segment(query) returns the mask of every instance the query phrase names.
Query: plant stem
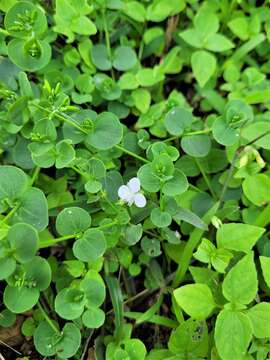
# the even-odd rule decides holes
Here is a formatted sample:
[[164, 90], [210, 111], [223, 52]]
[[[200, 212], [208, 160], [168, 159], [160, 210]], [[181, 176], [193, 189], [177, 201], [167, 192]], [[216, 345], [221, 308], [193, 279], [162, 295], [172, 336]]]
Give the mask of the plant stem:
[[[88, 134], [88, 131], [87, 131], [80, 126], [75, 120], [72, 121], [67, 118], [63, 115], [63, 113], [57, 111], [57, 110], [55, 111], [54, 112], [54, 116], [70, 125], [76, 128], [82, 132], [86, 134]], [[32, 105], [48, 113], [49, 114], [51, 114], [53, 112], [48, 109], [38, 104], [34, 103], [32, 103]]]
[[0, 221], [0, 225], [7, 222], [14, 214], [18, 209], [21, 204], [20, 201], [4, 218]]
[[85, 178], [88, 178], [86, 173], [81, 172], [78, 168], [74, 166], [70, 166], [70, 167], [72, 170], [80, 175]]
[[209, 128], [202, 130], [201, 130], [190, 132], [184, 133], [183, 136], [191, 136], [195, 135], [206, 134], [212, 131], [212, 129], [207, 129]]
[[74, 234], [72, 235], [66, 235], [61, 237], [48, 240], [40, 243], [39, 248], [40, 249], [49, 247], [57, 244], [61, 242], [75, 238], [78, 235]]
[[[107, 49], [108, 56], [111, 61], [112, 59], [112, 53], [110, 41], [110, 34], [109, 34], [107, 21], [106, 10], [103, 10], [102, 13], [102, 18], [104, 30], [105, 36], [106, 45]], [[112, 68], [111, 71], [112, 79], [115, 80], [115, 78], [114, 73]]]
[[237, 159], [239, 155], [238, 151], [236, 150], [233, 157], [228, 173], [222, 189], [219, 201], [220, 203], [220, 207], [222, 206], [224, 198], [225, 195], [230, 181], [233, 174], [234, 167]]
[[116, 148], [129, 155], [132, 157], [133, 157], [145, 163], [149, 163], [150, 161], [142, 157], [131, 151], [130, 151], [119, 145], [115, 145], [115, 149]]
[[[88, 132], [84, 129], [78, 124], [77, 124], [75, 120], [72, 121], [68, 119], [64, 116], [60, 114], [57, 112], [55, 112], [55, 116], [59, 118], [61, 120], [76, 128], [82, 132], [86, 134], [88, 134]], [[130, 151], [119, 145], [115, 145], [115, 149], [116, 148], [125, 153], [145, 163], [149, 163], [150, 162], [146, 159], [142, 157], [131, 151]], [[50, 114], [51, 112], [51, 111], [37, 104], [32, 104], [35, 106], [40, 109], [45, 111]], [[72, 167], [74, 171], [79, 172], [75, 167]], [[81, 173], [80, 173], [81, 175], [83, 174]]]
[[[64, 241], [76, 238], [79, 235], [77, 234], [74, 234], [70, 235], [66, 235], [61, 237], [50, 239], [46, 241], [41, 242], [39, 246], [39, 249], [46, 248], [57, 244]], [[95, 227], [92, 229], [101, 230], [115, 225], [118, 223], [117, 220], [113, 221], [113, 222], [98, 226], [99, 227]]]
[[41, 169], [39, 168], [41, 167], [36, 167], [33, 173], [30, 183], [31, 186], [33, 186], [39, 174]]
[[43, 316], [46, 321], [54, 331], [56, 333], [60, 335], [60, 331], [59, 330], [53, 322], [49, 317], [45, 311], [39, 301], [37, 304], [37, 305]]
[[210, 180], [209, 181], [208, 177], [200, 163], [199, 160], [198, 161], [196, 157], [195, 160], [195, 161], [203, 177], [212, 196], [216, 201], [217, 199], [217, 197], [212, 187]]
[[[198, 245], [204, 232], [205, 231], [197, 228], [193, 230], [186, 244], [182, 253], [176, 273], [173, 281], [172, 286], [174, 288], [180, 285], [184, 278], [189, 266], [190, 261], [192, 257], [194, 251]], [[212, 218], [215, 214], [217, 211], [219, 206], [219, 202], [218, 202], [204, 215], [203, 220], [206, 224], [209, 224]]]

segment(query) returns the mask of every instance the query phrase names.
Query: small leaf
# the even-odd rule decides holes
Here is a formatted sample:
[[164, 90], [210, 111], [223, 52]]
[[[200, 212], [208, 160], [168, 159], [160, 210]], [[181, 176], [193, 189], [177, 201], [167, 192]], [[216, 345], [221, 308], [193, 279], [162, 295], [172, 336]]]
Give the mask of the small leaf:
[[266, 283], [269, 288], [270, 286], [270, 258], [265, 256], [259, 256], [263, 275], [263, 276]]
[[207, 318], [212, 312], [216, 306], [213, 296], [210, 289], [207, 285], [203, 284], [190, 284], [181, 287], [175, 290], [173, 294], [179, 306], [190, 316], [195, 319], [199, 320], [203, 320]]
[[192, 70], [197, 81], [199, 83], [200, 87], [204, 87], [205, 85], [211, 77], [215, 72], [216, 68], [216, 60], [215, 56], [208, 52], [203, 50], [198, 50], [193, 53], [191, 58], [191, 62]]
[[180, 136], [181, 136], [186, 128], [190, 127], [191, 124], [193, 119], [192, 113], [184, 108], [178, 107], [174, 107], [167, 113], [165, 119], [164, 124], [167, 130], [171, 135]]
[[253, 258], [253, 253], [251, 252], [243, 257], [228, 273], [225, 278], [222, 285], [222, 290], [224, 295], [226, 299], [236, 304], [248, 304], [255, 298], [258, 288], [257, 272]]
[[270, 336], [270, 304], [265, 302], [260, 302], [262, 303], [257, 304], [251, 308], [247, 311], [247, 315], [251, 321], [251, 322], [253, 326], [253, 333], [256, 338], [269, 338]]
[[8, 233], [7, 238], [12, 248], [15, 252], [15, 257], [19, 262], [24, 263], [31, 260], [35, 255], [38, 249], [38, 234], [35, 228], [30, 225], [23, 223], [19, 223], [14, 225], [10, 228]]
[[218, 229], [216, 237], [217, 237], [217, 243], [218, 247], [224, 248], [237, 251], [242, 251], [248, 253], [253, 247], [265, 231], [264, 229], [256, 226], [246, 224], [236, 223], [231, 223], [229, 224], [224, 224]]
[[85, 311], [82, 317], [83, 324], [87, 327], [92, 329], [101, 327], [104, 324], [105, 320], [105, 315], [104, 311], [98, 308], [96, 308], [92, 307]]
[[94, 127], [92, 132], [87, 136], [86, 141], [92, 146], [100, 150], [107, 150], [118, 144], [121, 140], [123, 135], [123, 128], [117, 117], [113, 113], [107, 112], [103, 112], [97, 116], [97, 117], [93, 122]]
[[184, 151], [189, 155], [194, 157], [199, 158], [207, 156], [210, 151], [211, 147], [211, 141], [209, 136], [205, 134], [200, 134], [202, 135], [184, 136], [182, 137], [181, 142], [181, 146]]
[[81, 208], [77, 207], [70, 207], [63, 209], [58, 215], [56, 221], [56, 228], [58, 233], [63, 236], [68, 235], [78, 234], [86, 230], [90, 227], [91, 223], [91, 218], [87, 211]]
[[240, 312], [229, 310], [222, 310], [218, 315], [215, 327], [215, 341], [217, 348], [218, 352], [222, 359], [242, 359], [247, 350], [252, 337], [252, 328], [251, 323], [247, 315]]
[[[268, 202], [270, 202], [270, 194], [269, 190], [270, 186], [270, 178], [265, 174], [256, 174], [251, 176], [247, 176], [244, 180], [242, 185], [245, 196], [254, 204], [258, 206], [261, 206]], [[256, 191], [253, 190], [256, 189]]]
[[113, 57], [113, 64], [114, 68], [120, 71], [126, 71], [131, 69], [136, 65], [137, 61], [137, 57], [135, 52], [131, 47], [127, 46], [120, 46], [115, 49], [115, 51]]
[[105, 237], [102, 231], [93, 229], [89, 229], [85, 231], [83, 236], [74, 243], [73, 248], [74, 255], [80, 260], [86, 262], [91, 261], [95, 261], [105, 253], [107, 247]]

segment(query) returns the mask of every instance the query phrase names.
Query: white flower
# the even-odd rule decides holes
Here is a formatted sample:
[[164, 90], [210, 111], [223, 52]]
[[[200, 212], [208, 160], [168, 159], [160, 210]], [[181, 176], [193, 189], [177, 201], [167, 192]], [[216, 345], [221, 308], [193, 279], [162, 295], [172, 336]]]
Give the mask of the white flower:
[[130, 206], [133, 204], [140, 208], [144, 207], [146, 204], [146, 199], [144, 195], [140, 192], [140, 181], [136, 176], [128, 181], [127, 185], [122, 185], [118, 190], [118, 194], [119, 198], [128, 204]]

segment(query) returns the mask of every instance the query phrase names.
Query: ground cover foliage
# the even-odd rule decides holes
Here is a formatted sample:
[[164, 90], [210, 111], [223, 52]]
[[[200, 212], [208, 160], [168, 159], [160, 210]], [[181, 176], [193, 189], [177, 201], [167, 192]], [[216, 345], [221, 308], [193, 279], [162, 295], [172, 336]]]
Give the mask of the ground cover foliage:
[[[81, 0], [29, 1], [1, 0], [0, 5], [0, 100], [0, 283], [1, 293], [0, 326], [1, 334], [10, 332], [20, 318], [19, 334], [23, 341], [4, 353], [8, 358], [39, 359], [173, 360], [192, 359], [232, 360], [268, 359], [270, 351], [270, 243], [268, 226], [270, 222], [270, 177], [268, 163], [270, 159], [270, 91], [268, 77], [270, 70], [270, 11], [268, 1], [128, 0]], [[28, 353], [24, 353], [22, 342], [27, 345]], [[22, 354], [19, 358], [14, 349]]]

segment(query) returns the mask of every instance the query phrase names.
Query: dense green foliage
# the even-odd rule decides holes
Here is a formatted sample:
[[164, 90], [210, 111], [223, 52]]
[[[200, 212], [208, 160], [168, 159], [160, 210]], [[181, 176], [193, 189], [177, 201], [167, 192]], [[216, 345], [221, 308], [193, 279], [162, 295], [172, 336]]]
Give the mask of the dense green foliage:
[[79, 0], [29, 1], [1, 0], [0, 5], [0, 113], [0, 283], [1, 288], [0, 327], [12, 327], [18, 315], [23, 314], [22, 334], [42, 359], [86, 359], [90, 348], [92, 360], [179, 360], [190, 359], [233, 360], [268, 359], [270, 355], [270, 174], [270, 93], [268, 77], [270, 70], [270, 11], [268, 1], [236, 0]]

